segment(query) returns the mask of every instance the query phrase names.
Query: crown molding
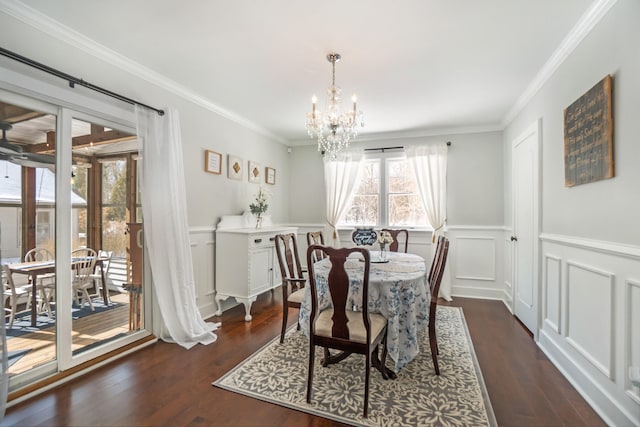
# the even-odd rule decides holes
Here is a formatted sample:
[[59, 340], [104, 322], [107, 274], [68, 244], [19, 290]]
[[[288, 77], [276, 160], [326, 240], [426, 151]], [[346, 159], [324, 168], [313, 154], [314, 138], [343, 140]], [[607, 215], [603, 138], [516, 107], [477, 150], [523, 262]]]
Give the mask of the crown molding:
[[[369, 142], [387, 140], [408, 139], [412, 139], [428, 137], [446, 136], [476, 133], [501, 132], [504, 130], [502, 124], [489, 124], [489, 125], [457, 127], [441, 128], [419, 129], [388, 132], [361, 134], [356, 137], [351, 143]], [[306, 138], [303, 140], [299, 139], [289, 140], [289, 146], [304, 146], [317, 144], [317, 139], [313, 139]]]
[[286, 140], [272, 133], [251, 121], [231, 111], [225, 109], [189, 89], [153, 70], [125, 56], [120, 54], [88, 37], [72, 29], [17, 0], [0, 0], [0, 10], [20, 21], [61, 41], [77, 48], [95, 57], [172, 93], [238, 124], [243, 127], [276, 141], [285, 144]]
[[526, 106], [560, 66], [607, 13], [616, 2], [618, 0], [596, 0], [587, 10], [567, 35], [535, 77], [524, 92], [516, 101], [502, 121], [503, 128], [505, 128], [516, 116]]
[[[231, 111], [227, 110], [174, 81], [110, 49], [58, 22], [17, 0], [0, 0], [0, 10], [30, 26], [81, 50], [99, 59], [109, 63], [150, 83], [167, 90], [183, 98], [239, 125], [280, 143], [291, 146], [309, 145], [314, 142], [307, 140], [288, 140], [274, 134], [253, 122]], [[361, 135], [357, 141], [372, 141], [388, 139], [415, 138], [453, 134], [476, 133], [498, 131], [503, 131], [531, 100], [559, 67], [606, 14], [618, 0], [596, 0], [582, 16], [505, 116], [500, 124], [472, 127], [413, 130]]]

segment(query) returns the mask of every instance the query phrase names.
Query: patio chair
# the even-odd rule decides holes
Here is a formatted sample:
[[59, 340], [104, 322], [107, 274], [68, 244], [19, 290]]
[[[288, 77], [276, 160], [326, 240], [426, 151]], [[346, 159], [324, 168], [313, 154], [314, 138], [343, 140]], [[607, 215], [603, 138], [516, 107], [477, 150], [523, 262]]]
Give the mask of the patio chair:
[[83, 248], [72, 251], [72, 287], [75, 302], [82, 308], [85, 302], [88, 303], [91, 311], [95, 310], [88, 290], [94, 285], [90, 275], [94, 273], [96, 258], [96, 253], [93, 249], [87, 248]]

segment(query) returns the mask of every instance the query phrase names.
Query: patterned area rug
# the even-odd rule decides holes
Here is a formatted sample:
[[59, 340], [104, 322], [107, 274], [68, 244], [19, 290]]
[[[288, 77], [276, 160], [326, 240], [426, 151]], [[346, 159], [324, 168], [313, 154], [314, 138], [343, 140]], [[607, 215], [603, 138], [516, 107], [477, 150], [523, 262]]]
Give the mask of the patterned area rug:
[[215, 386], [255, 398], [351, 425], [364, 426], [491, 426], [497, 425], [468, 332], [461, 308], [439, 306], [437, 326], [438, 334], [440, 376], [435, 376], [426, 331], [419, 336], [422, 352], [398, 373], [398, 379], [385, 381], [377, 371], [372, 371], [370, 383], [369, 416], [363, 419], [364, 356], [354, 355], [339, 363], [323, 368], [321, 364], [322, 350], [317, 348], [311, 405], [306, 403], [306, 388], [308, 357], [308, 339], [293, 327], [288, 332], [284, 344], [279, 344], [279, 336], [212, 384]]

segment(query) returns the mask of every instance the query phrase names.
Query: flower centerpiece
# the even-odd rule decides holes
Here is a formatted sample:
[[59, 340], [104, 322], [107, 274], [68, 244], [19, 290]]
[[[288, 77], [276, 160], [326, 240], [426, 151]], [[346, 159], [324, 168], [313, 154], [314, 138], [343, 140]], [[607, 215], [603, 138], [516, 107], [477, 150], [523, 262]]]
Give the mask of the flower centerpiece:
[[385, 260], [387, 256], [387, 245], [389, 245], [394, 242], [394, 240], [391, 234], [387, 231], [381, 231], [378, 236], [377, 240], [379, 244], [380, 248], [380, 259]]
[[252, 214], [256, 215], [257, 219], [256, 224], [256, 228], [260, 228], [262, 224], [262, 214], [266, 212], [268, 208], [268, 196], [265, 190], [261, 186], [255, 198], [255, 201], [249, 205], [250, 210]]

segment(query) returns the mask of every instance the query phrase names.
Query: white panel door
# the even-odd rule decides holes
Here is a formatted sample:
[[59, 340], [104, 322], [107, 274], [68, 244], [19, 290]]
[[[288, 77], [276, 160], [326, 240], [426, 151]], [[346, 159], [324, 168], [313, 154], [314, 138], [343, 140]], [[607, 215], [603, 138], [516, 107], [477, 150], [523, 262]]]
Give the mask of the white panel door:
[[512, 189], [513, 211], [513, 226], [514, 266], [513, 270], [514, 278], [514, 313], [531, 332], [537, 337], [538, 321], [538, 286], [537, 282], [538, 248], [538, 210], [539, 206], [538, 181], [538, 124], [537, 122], [513, 142], [512, 159], [513, 166], [512, 179], [513, 185]]

